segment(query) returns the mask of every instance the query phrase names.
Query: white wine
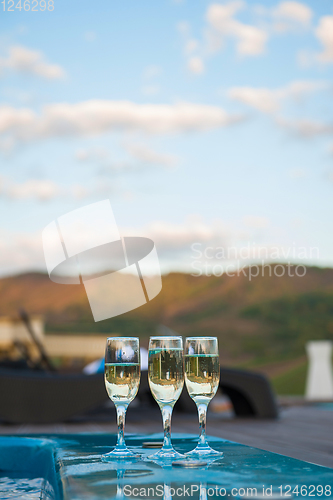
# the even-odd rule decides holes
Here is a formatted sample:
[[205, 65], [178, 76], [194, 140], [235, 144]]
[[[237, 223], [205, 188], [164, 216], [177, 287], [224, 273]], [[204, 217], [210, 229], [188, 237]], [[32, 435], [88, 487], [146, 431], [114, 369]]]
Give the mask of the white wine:
[[204, 403], [207, 404], [213, 398], [217, 391], [219, 383], [220, 374], [219, 359], [218, 355], [202, 354], [196, 354], [194, 355], [185, 355], [185, 379], [188, 392], [191, 398], [198, 404]]
[[158, 348], [149, 350], [149, 362], [148, 371], [150, 388], [154, 398], [160, 404], [174, 404], [178, 399], [182, 390], [184, 381], [183, 358], [183, 350], [179, 348], [167, 349], [162, 349]]
[[105, 385], [109, 398], [115, 403], [129, 404], [135, 397], [138, 391], [140, 380], [140, 363], [105, 363]]

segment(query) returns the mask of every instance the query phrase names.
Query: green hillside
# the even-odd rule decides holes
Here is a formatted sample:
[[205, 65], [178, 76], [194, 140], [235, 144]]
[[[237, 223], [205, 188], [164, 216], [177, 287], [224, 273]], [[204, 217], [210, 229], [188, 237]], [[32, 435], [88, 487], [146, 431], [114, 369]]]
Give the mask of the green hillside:
[[333, 339], [333, 270], [309, 267], [304, 277], [293, 277], [259, 276], [249, 281], [246, 276], [196, 277], [187, 274], [173, 273], [163, 276], [163, 287], [161, 293], [146, 305], [123, 315], [107, 320], [94, 323], [85, 291], [82, 285], [61, 285], [51, 282], [46, 274], [32, 273], [0, 279], [1, 315], [14, 315], [21, 306], [31, 313], [41, 313], [45, 316], [47, 333], [116, 333], [124, 335], [138, 335], [146, 345], [150, 334], [155, 334], [159, 325], [164, 325], [184, 335], [215, 335], [219, 337], [221, 357], [223, 364], [259, 369], [271, 377], [277, 390], [282, 393], [286, 386], [296, 394], [303, 392], [306, 368], [305, 353], [305, 343], [309, 340]]

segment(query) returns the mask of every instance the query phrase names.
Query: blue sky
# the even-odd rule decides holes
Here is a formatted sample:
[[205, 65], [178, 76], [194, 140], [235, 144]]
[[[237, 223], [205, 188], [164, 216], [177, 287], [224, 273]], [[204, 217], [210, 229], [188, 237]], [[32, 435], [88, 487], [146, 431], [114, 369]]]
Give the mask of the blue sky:
[[[193, 243], [214, 248], [232, 246], [295, 248], [299, 255], [292, 260], [332, 266], [333, 134], [333, 7], [330, 0], [300, 2], [286, 1], [232, 1], [228, 2], [188, 1], [96, 2], [54, 0], [54, 11], [35, 12], [23, 10], [1, 11], [0, 66], [0, 271], [2, 275], [29, 269], [44, 269], [40, 232], [50, 221], [72, 209], [109, 197], [122, 234], [150, 235], [156, 243], [163, 270], [191, 269]], [[311, 256], [310, 248], [319, 249]]]

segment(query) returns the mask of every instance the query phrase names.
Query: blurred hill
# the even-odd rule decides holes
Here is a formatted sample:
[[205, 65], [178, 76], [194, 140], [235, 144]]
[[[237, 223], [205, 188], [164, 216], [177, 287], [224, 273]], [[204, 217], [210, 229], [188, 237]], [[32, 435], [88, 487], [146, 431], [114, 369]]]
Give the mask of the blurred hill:
[[30, 313], [41, 313], [46, 318], [46, 332], [79, 334], [92, 332], [109, 334], [138, 335], [146, 345], [149, 335], [156, 334], [158, 325], [163, 324], [183, 335], [215, 335], [219, 337], [222, 362], [228, 365], [258, 368], [269, 375], [280, 393], [284, 392], [283, 388], [288, 386], [287, 394], [299, 393], [304, 380], [306, 368], [305, 343], [309, 340], [333, 339], [333, 269], [308, 267], [304, 277], [289, 277], [287, 271], [283, 277], [269, 276], [268, 272], [249, 281], [247, 276], [194, 277], [188, 274], [173, 273], [163, 276], [162, 293], [145, 306], [115, 318], [94, 323], [84, 288], [80, 285], [61, 285], [51, 282], [46, 274], [30, 273], [0, 279], [0, 315], [17, 314], [18, 308], [23, 307]]

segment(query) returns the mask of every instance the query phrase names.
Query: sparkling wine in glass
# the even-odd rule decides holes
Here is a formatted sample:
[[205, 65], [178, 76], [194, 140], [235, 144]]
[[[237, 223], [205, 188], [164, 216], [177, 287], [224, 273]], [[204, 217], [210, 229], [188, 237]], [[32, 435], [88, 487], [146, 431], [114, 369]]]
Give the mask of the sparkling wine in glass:
[[184, 382], [183, 355], [183, 344], [182, 337], [164, 336], [150, 337], [149, 348], [148, 375], [150, 389], [154, 398], [160, 407], [162, 415], [164, 431], [164, 438], [163, 447], [156, 453], [148, 458], [155, 460], [166, 459], [174, 459], [184, 458], [184, 456], [174, 450], [171, 443], [171, 418], [174, 405], [181, 394]]
[[105, 355], [105, 385], [109, 398], [115, 403], [117, 414], [118, 434], [116, 447], [110, 452], [102, 456], [104, 461], [135, 458], [139, 457], [126, 447], [124, 436], [125, 417], [128, 406], [135, 397], [138, 391], [140, 380], [140, 358], [139, 339], [134, 337], [111, 337], [107, 339]]
[[196, 448], [190, 452], [186, 453], [187, 456], [197, 457], [212, 456], [221, 456], [224, 454], [214, 450], [208, 445], [206, 437], [206, 417], [208, 404], [215, 395], [219, 385], [220, 371], [218, 345], [218, 341], [216, 337], [186, 337], [184, 358], [185, 360], [185, 382], [189, 394], [196, 404], [198, 411], [200, 430], [199, 442]]

